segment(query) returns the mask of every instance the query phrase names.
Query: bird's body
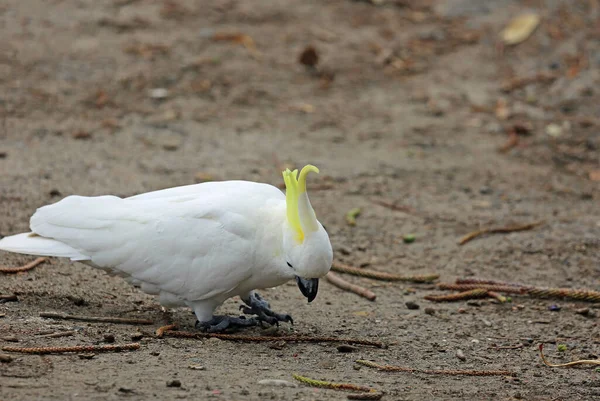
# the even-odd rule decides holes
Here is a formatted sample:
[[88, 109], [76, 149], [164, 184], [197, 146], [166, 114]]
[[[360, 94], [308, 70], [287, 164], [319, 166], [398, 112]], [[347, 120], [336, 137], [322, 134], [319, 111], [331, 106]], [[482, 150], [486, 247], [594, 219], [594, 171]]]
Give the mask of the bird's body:
[[[166, 306], [190, 306], [200, 322], [210, 321], [215, 308], [231, 297], [238, 295], [246, 301], [255, 289], [275, 287], [299, 275], [291, 266], [286, 234], [295, 225], [288, 222], [289, 199], [275, 186], [245, 181], [223, 181], [184, 186], [147, 193], [123, 199], [115, 196], [86, 197], [70, 196], [57, 203], [39, 208], [30, 221], [31, 233], [20, 234], [0, 240], [0, 250], [38, 255], [68, 257], [120, 276], [147, 293], [159, 296], [160, 303]], [[319, 263], [330, 264], [331, 246], [327, 237]], [[325, 274], [324, 268], [320, 266], [317, 276]]]

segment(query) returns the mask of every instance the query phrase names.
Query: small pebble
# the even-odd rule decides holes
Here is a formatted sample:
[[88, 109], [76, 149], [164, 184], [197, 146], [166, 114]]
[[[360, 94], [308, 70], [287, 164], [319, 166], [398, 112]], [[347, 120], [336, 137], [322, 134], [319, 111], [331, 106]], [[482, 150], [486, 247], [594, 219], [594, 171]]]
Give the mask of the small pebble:
[[8, 363], [12, 361], [13, 361], [13, 357], [9, 355], [5, 354], [0, 354], [0, 363]]
[[429, 315], [433, 315], [437, 312], [436, 311], [435, 309], [430, 307], [426, 307], [424, 310], [425, 313]]
[[289, 381], [278, 379], [264, 379], [259, 381], [258, 380], [258, 384], [266, 386], [285, 387], [297, 387], [297, 384]]
[[548, 308], [549, 311], [557, 312], [561, 310], [561, 307], [557, 305], [553, 305], [555, 304], [551, 305]]
[[80, 359], [84, 359], [88, 360], [92, 359], [97, 355], [93, 353], [81, 353], [83, 354], [78, 354], [78, 356]]
[[4, 337], [0, 338], [0, 340], [6, 341], [9, 342], [19, 342], [19, 339], [17, 337], [11, 336], [6, 336], [8, 337]]
[[358, 350], [358, 348], [348, 345], [344, 344], [337, 347], [337, 350], [342, 353], [349, 353]]
[[466, 309], [462, 308], [460, 308], [456, 311], [461, 314], [462, 314], [466, 313]]
[[410, 310], [416, 310], [420, 308], [420, 305], [412, 301], [409, 301], [405, 303], [406, 307]]
[[470, 306], [480, 307], [482, 305], [481, 302], [482, 301], [473, 300], [469, 300], [468, 302], [467, 300], [467, 305]]
[[191, 364], [187, 367], [190, 369], [195, 370], [204, 370], [206, 369], [205, 366], [201, 365], [193, 364]]
[[172, 387], [177, 388], [181, 387], [181, 381], [176, 379], [174, 380], [167, 381], [166, 386], [168, 387]]
[[466, 361], [466, 357], [461, 349], [459, 349], [456, 351], [456, 355], [458, 359], [462, 361]]
[[582, 308], [575, 310], [576, 313], [583, 316], [588, 317], [596, 317], [596, 313], [588, 308]]
[[143, 334], [139, 332], [137, 332], [132, 334], [131, 334], [130, 338], [134, 341], [138, 341], [142, 339], [143, 338]]
[[167, 97], [168, 97], [169, 93], [167, 89], [163, 88], [155, 88], [150, 90], [149, 91], [148, 93], [151, 98], [156, 99], [163, 99]]
[[482, 318], [481, 320], [484, 324], [485, 325], [488, 327], [491, 327], [492, 325], [492, 323], [491, 322], [487, 320]]
[[105, 334], [103, 338], [104, 338], [104, 342], [109, 343], [114, 343], [115, 341], [115, 336], [112, 334]]
[[159, 353], [161, 352], [154, 351], [150, 352], [150, 355], [154, 356], [158, 356], [161, 354]]
[[121, 387], [117, 390], [120, 392], [125, 393], [133, 393], [134, 391], [133, 389], [126, 387]]

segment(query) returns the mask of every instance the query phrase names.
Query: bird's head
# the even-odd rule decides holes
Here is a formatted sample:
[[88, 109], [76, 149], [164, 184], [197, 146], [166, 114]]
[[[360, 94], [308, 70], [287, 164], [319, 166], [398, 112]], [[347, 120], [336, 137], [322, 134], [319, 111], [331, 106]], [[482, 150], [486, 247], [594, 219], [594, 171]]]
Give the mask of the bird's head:
[[283, 173], [286, 189], [286, 199], [287, 223], [284, 229], [284, 238], [283, 243], [286, 260], [289, 269], [292, 269], [301, 292], [307, 297], [310, 303], [316, 296], [318, 289], [318, 279], [326, 274], [331, 268], [333, 257], [332, 247], [327, 233], [317, 218], [309, 200], [306, 188], [306, 178], [309, 172], [320, 172], [315, 166], [307, 165], [301, 170], [299, 176], [297, 170], [291, 171], [287, 168]]

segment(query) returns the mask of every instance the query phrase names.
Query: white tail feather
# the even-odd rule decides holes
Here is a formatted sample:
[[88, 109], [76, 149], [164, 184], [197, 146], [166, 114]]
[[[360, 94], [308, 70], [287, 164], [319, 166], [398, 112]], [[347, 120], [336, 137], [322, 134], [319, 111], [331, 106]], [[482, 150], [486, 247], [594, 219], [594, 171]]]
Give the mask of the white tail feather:
[[39, 236], [34, 233], [24, 233], [2, 238], [0, 241], [0, 250], [17, 253], [42, 256], [67, 257], [77, 261], [89, 260], [90, 258], [82, 254], [75, 249], [59, 241]]

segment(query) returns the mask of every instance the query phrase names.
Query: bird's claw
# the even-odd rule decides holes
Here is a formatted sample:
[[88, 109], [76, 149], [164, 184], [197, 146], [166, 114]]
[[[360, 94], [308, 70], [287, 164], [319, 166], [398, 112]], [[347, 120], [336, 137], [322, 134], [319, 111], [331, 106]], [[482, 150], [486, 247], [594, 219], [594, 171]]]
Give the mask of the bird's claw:
[[223, 316], [214, 316], [211, 320], [204, 322], [196, 321], [196, 328], [202, 331], [210, 333], [215, 333], [222, 332], [228, 329], [236, 329], [238, 328], [256, 326], [260, 321], [256, 318], [247, 318], [244, 316], [237, 317]]
[[275, 325], [279, 326], [279, 322], [288, 322], [293, 325], [293, 318], [288, 314], [280, 314], [272, 311], [268, 302], [261, 297], [258, 293], [252, 293], [248, 300], [243, 300], [247, 305], [240, 305], [240, 310], [245, 314], [251, 314], [256, 315], [259, 322], [265, 322], [271, 325]]

